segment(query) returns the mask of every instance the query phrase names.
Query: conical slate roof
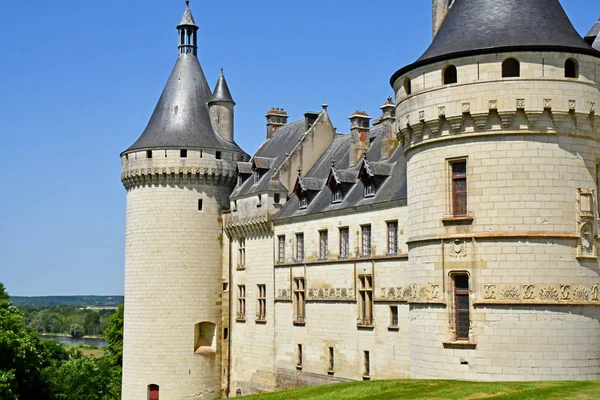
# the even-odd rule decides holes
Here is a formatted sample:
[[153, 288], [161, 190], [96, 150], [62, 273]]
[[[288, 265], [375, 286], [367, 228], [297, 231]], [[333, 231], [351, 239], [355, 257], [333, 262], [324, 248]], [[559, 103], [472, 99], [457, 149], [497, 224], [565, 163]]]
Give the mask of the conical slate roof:
[[186, 9], [178, 26], [178, 27], [185, 26], [197, 26], [194, 19], [190, 9], [189, 6], [189, 2], [186, 2]]
[[[206, 149], [229, 150], [244, 153], [234, 142], [227, 141], [216, 133], [211, 123], [207, 104], [212, 95], [201, 66], [194, 52], [182, 52], [181, 47], [178, 59], [148, 124], [143, 133], [132, 146], [127, 149], [125, 153], [132, 151], [157, 148], [164, 149], [170, 148], [177, 149]], [[187, 21], [184, 25], [195, 24], [188, 5], [185, 11], [182, 22]]]
[[227, 84], [226, 80], [224, 76], [223, 69], [221, 69], [221, 73], [218, 81], [215, 87], [213, 94], [208, 103], [221, 102], [227, 102], [235, 104]]
[[584, 38], [589, 44], [593, 43], [600, 33], [600, 18], [585, 36]]
[[514, 51], [562, 51], [600, 56], [575, 30], [558, 0], [455, 0], [432, 43], [423, 55], [414, 63], [395, 73], [391, 80], [392, 84], [401, 75], [412, 69], [428, 64], [448, 59], [480, 54]]

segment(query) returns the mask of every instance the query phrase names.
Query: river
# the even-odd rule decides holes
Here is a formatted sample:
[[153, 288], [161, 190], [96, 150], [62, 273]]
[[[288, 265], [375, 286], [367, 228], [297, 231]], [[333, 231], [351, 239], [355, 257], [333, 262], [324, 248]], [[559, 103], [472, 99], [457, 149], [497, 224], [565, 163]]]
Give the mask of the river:
[[88, 345], [100, 347], [105, 347], [109, 345], [104, 339], [100, 338], [80, 338], [76, 339], [68, 336], [40, 336], [42, 340], [54, 340], [64, 344], [73, 345]]

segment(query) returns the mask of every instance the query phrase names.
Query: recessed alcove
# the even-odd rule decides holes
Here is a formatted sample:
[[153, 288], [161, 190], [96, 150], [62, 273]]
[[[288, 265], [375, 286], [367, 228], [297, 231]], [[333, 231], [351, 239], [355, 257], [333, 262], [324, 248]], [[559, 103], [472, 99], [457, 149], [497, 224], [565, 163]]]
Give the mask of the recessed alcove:
[[216, 353], [216, 325], [211, 322], [206, 321], [198, 323], [194, 326], [194, 352], [197, 354], [201, 354], [208, 355]]

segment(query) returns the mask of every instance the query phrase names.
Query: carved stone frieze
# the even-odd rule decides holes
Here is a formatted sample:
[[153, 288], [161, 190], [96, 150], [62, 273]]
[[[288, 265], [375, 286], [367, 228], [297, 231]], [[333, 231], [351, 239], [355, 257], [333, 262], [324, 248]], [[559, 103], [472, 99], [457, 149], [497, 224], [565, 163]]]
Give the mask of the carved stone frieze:
[[356, 299], [354, 289], [352, 288], [341, 288], [308, 288], [307, 295], [307, 300], [326, 301], [352, 301]]
[[482, 287], [482, 292], [481, 296], [485, 302], [489, 301], [512, 302], [535, 302], [551, 304], [572, 302], [576, 303], [587, 302], [595, 302], [599, 300], [598, 293], [598, 284], [520, 284], [484, 284]]
[[442, 300], [441, 295], [441, 286], [436, 284], [406, 284], [408, 285], [397, 287], [383, 287], [379, 289], [379, 296], [374, 300], [387, 301], [425, 302], [438, 302]]
[[290, 289], [278, 289], [276, 295], [275, 300], [278, 301], [290, 301], [292, 300], [291, 291]]

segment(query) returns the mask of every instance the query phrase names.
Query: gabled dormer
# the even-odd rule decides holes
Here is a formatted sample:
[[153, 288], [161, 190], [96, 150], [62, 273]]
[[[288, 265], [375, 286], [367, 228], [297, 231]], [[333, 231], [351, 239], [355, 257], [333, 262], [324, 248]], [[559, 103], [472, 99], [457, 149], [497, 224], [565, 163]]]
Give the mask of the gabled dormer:
[[298, 176], [294, 188], [293, 193], [297, 196], [298, 200], [298, 208], [302, 210], [308, 208], [308, 206], [312, 200], [323, 188], [325, 183], [324, 179], [313, 178], [307, 177], [302, 177], [301, 172], [302, 171], [299, 167], [298, 172]]
[[357, 177], [362, 183], [364, 187], [363, 196], [366, 198], [374, 197], [378, 188], [385, 179], [391, 175], [392, 168], [392, 164], [381, 162], [369, 162], [366, 154], [365, 154]]
[[251, 165], [253, 173], [253, 179], [255, 184], [259, 182], [266, 173], [270, 170], [274, 163], [276, 159], [272, 158], [264, 157], [254, 157], [251, 161]]
[[346, 193], [348, 193], [350, 189], [356, 182], [356, 174], [349, 170], [341, 170], [336, 168], [335, 161], [332, 161], [330, 172], [326, 181], [326, 186], [331, 190], [331, 204], [338, 204], [342, 202]]

